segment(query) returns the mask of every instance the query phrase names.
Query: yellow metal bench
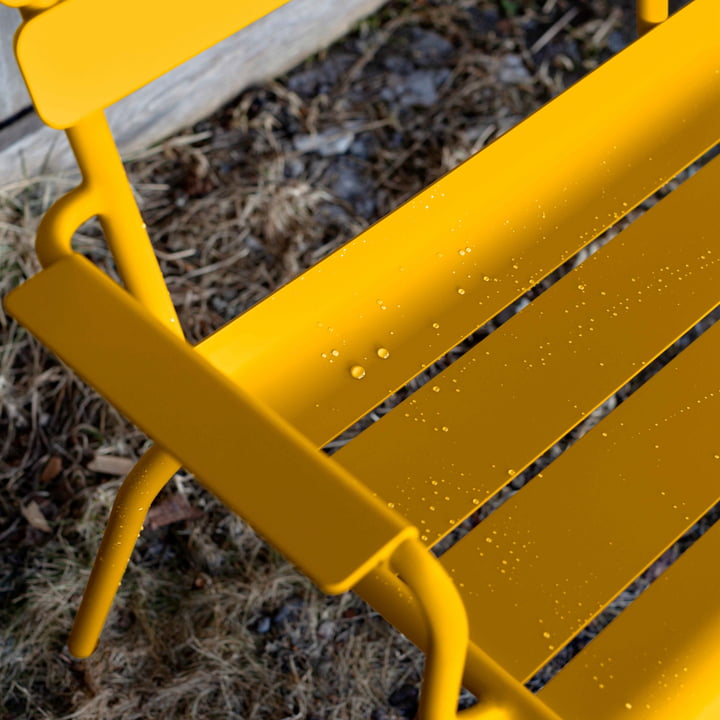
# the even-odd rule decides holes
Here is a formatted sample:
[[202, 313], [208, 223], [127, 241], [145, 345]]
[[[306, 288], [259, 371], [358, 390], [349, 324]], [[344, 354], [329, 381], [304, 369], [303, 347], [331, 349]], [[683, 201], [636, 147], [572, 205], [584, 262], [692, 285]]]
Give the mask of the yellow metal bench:
[[[711, 529], [535, 696], [522, 685], [720, 499], [720, 327], [711, 328], [513, 497], [437, 559], [429, 550], [710, 312], [720, 300], [720, 247], [717, 216], [720, 160], [713, 160], [511, 319], [334, 455], [321, 453], [322, 447], [503, 310], [716, 144], [720, 131], [720, 6], [716, 0], [696, 0], [666, 21], [665, 1], [638, 2], [641, 38], [497, 141], [325, 260], [193, 348], [183, 335], [101, 109], [284, 3], [208, 0], [199, 24], [194, 2], [3, 1], [24, 13], [15, 52], [39, 114], [50, 126], [66, 130], [84, 177], [81, 185], [51, 207], [38, 230], [37, 251], [45, 269], [5, 298], [6, 309], [156, 442], [121, 486], [70, 640], [71, 651], [82, 658], [92, 652], [150, 503], [181, 463], [327, 593], [355, 590], [428, 654], [420, 711], [422, 718], [455, 718], [460, 681], [481, 700], [464, 717], [521, 719], [720, 718], [720, 586], [712, 572], [720, 547], [720, 527]], [[84, 220], [98, 215], [124, 288], [71, 249], [72, 234]]]

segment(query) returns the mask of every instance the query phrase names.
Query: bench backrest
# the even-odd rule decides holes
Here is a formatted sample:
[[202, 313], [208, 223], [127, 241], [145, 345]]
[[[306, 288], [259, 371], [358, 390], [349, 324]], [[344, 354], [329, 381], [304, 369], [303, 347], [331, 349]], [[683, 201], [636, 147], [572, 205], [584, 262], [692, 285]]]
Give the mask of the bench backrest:
[[[233, 0], [209, 0], [199, 3], [189, 0], [124, 0], [120, 2], [89, 0], [67, 0], [31, 18], [20, 29], [15, 38], [16, 56], [36, 109], [46, 124], [57, 129], [67, 129], [97, 109], [107, 107], [222, 40], [285, 4], [289, 0], [255, 0], [248, 2]], [[27, 3], [14, 0], [9, 5], [23, 5]]]

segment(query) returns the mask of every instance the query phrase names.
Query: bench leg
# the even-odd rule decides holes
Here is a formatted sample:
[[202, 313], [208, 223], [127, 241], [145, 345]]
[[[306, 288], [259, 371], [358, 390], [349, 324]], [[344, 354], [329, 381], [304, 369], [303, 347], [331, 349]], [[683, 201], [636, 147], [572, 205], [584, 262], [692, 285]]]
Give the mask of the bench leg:
[[[450, 577], [436, 558], [416, 540], [409, 540], [398, 547], [390, 559], [363, 578], [353, 589], [426, 653], [427, 660], [421, 693], [418, 720], [561, 720], [554, 712], [469, 640], [468, 623], [464, 604]], [[466, 686], [479, 697], [479, 704], [458, 713], [456, 709], [463, 671]]]
[[636, 5], [638, 36], [641, 36], [653, 28], [666, 20], [668, 16], [669, 6], [668, 0], [637, 0]]
[[427, 631], [426, 663], [421, 692], [418, 720], [455, 720], [469, 637], [468, 622], [464, 605], [451, 579], [433, 555], [417, 540], [410, 540], [398, 547], [391, 559], [391, 563], [414, 594]]
[[170, 478], [178, 471], [180, 465], [173, 457], [157, 446], [153, 446], [143, 456], [128, 475], [118, 492], [77, 614], [68, 641], [68, 648], [73, 657], [82, 658], [89, 656], [94, 650], [151, 503]]

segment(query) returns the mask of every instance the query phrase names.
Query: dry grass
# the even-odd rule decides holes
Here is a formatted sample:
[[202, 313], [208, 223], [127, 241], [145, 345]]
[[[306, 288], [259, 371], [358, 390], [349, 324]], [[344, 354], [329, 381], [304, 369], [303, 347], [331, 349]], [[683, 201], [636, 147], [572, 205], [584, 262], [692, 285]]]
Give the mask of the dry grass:
[[[48, 354], [0, 310], [0, 553], [0, 720], [22, 718], [124, 719], [141, 718], [394, 718], [412, 713], [412, 691], [406, 704], [391, 695], [405, 684], [416, 687], [422, 662], [418, 653], [354, 595], [325, 598], [232, 515], [181, 472], [160, 498], [180, 494], [202, 511], [202, 518], [172, 523], [142, 534], [97, 652], [86, 662], [73, 662], [62, 649], [119, 479], [90, 471], [88, 464], [99, 453], [136, 459], [148, 445], [145, 438]], [[274, 83], [248, 91], [209, 120], [134, 159], [127, 166], [182, 321], [190, 338], [196, 341], [252, 305], [491, 140], [609, 55], [608, 38], [622, 26], [623, 16], [609, 1], [526, 3], [525, 11], [491, 20], [500, 2], [396, 1], [333, 48]], [[70, 183], [63, 178], [47, 178], [0, 189], [0, 296], [38, 270], [31, 243], [39, 217]], [[411, 31], [427, 28], [449, 40], [453, 51], [436, 65], [446, 71], [435, 103], [406, 110], [378, 99], [393, 58], [412, 59]], [[319, 132], [343, 134], [361, 145], [350, 153], [325, 156], [305, 151], [298, 139]], [[108, 271], [113, 271], [97, 225], [90, 222], [78, 232], [75, 245]], [[22, 512], [36, 502], [51, 532], [34, 527]]]

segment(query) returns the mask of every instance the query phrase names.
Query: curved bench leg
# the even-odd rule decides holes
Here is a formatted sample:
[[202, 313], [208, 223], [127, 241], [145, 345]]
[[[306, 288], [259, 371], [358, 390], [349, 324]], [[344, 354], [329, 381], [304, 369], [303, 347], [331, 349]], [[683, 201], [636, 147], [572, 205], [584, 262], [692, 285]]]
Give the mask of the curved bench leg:
[[455, 720], [469, 637], [468, 622], [464, 605], [451, 579], [433, 555], [418, 540], [410, 540], [399, 546], [390, 560], [415, 595], [427, 629], [426, 663], [418, 716], [419, 720]]
[[148, 450], [131, 471], [119, 489], [77, 614], [68, 641], [68, 648], [73, 657], [82, 658], [89, 656], [94, 650], [152, 501], [181, 466], [174, 458], [158, 446], [154, 446]]
[[[408, 540], [396, 549], [388, 563], [383, 563], [352, 588], [426, 653], [427, 658], [421, 693], [418, 720], [561, 720], [552, 710], [469, 640], [468, 621], [463, 601], [453, 581], [438, 560], [418, 540]], [[457, 705], [463, 672], [468, 686], [478, 697], [480, 703], [458, 713]]]

